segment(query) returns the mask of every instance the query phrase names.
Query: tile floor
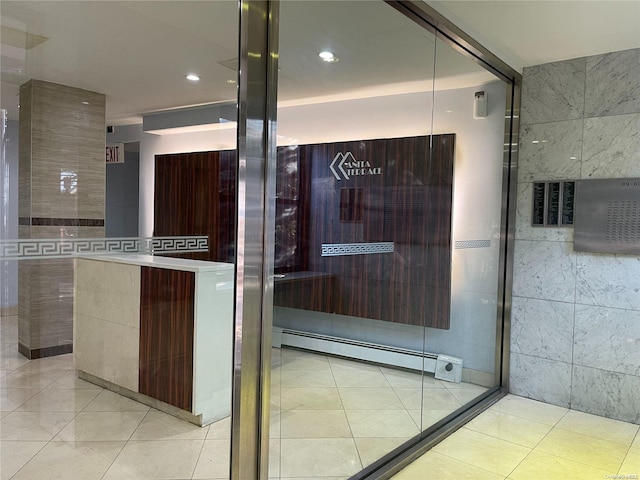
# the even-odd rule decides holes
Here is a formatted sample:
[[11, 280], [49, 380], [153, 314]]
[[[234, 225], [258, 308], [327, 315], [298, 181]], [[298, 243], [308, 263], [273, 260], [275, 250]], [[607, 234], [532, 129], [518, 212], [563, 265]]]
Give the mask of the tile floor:
[[[127, 479], [221, 479], [228, 478], [229, 426], [228, 418], [202, 429], [75, 378], [71, 355], [29, 361], [17, 354], [17, 317], [3, 317], [0, 326], [0, 479], [122, 480]], [[274, 351], [270, 475], [272, 479], [343, 480], [417, 432], [484, 391], [470, 384], [451, 384], [427, 378], [422, 391], [420, 378], [414, 374], [330, 357], [284, 349]], [[640, 475], [640, 437], [637, 426], [572, 411], [509, 395], [402, 471], [395, 479], [500, 479], [523, 480], [615, 478], [614, 474]]]

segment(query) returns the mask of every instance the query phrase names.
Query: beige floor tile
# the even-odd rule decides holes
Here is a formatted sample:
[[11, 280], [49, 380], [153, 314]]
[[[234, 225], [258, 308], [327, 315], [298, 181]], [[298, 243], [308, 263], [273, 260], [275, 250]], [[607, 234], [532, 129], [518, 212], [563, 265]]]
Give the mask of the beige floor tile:
[[340, 387], [339, 392], [345, 410], [367, 410], [404, 409], [404, 406], [392, 388], [358, 388]]
[[422, 388], [422, 376], [419, 372], [415, 372], [403, 370], [384, 367], [380, 367], [380, 369], [385, 376], [387, 380], [392, 387], [405, 388]]
[[24, 467], [14, 476], [13, 480], [54, 479], [75, 480], [100, 480], [123, 447], [125, 442], [50, 442]]
[[630, 445], [634, 439], [640, 428], [639, 426], [586, 413], [571, 410], [557, 423], [556, 427], [585, 435], [594, 436], [601, 439], [624, 444]]
[[339, 439], [282, 439], [281, 444], [281, 476], [288, 479], [292, 477], [335, 476], [350, 476], [360, 471], [362, 467], [356, 447], [353, 439]]
[[504, 480], [504, 476], [484, 470], [475, 466], [460, 461], [433, 451], [430, 451], [425, 454], [400, 472], [391, 478], [394, 480], [415, 480], [431, 478], [439, 480]]
[[6, 370], [11, 371], [21, 367], [29, 363], [31, 361], [16, 351], [9, 351], [7, 352], [3, 352], [0, 356], [0, 370]]
[[391, 437], [389, 438], [355, 438], [356, 446], [358, 450], [363, 467], [371, 464], [410, 439], [407, 437]]
[[100, 388], [102, 391], [102, 388], [94, 384], [84, 380], [78, 378], [75, 371], [67, 371], [48, 387], [54, 389], [93, 389]]
[[335, 382], [338, 387], [376, 387], [380, 388], [385, 387], [391, 388], [384, 374], [378, 369], [370, 370], [372, 369], [361, 369], [350, 367], [332, 365], [332, 369]]
[[460, 401], [450, 392], [446, 389], [413, 389], [395, 388], [396, 393], [407, 410], [419, 410], [423, 408], [426, 410], [440, 410], [453, 408], [455, 409], [461, 406]]
[[474, 383], [466, 382], [452, 382], [443, 380], [442, 383], [444, 387], [450, 390], [461, 389], [475, 389], [480, 388], [486, 390], [488, 388]]
[[330, 356], [330, 354], [327, 358], [332, 368], [343, 368], [356, 370], [360, 371], [379, 372], [381, 371], [381, 367], [376, 364], [360, 361], [353, 359], [338, 357]]
[[4, 389], [0, 389], [0, 411], [12, 411], [37, 394], [41, 390], [36, 388], [23, 388], [9, 389], [11, 388]]
[[47, 442], [6, 441], [2, 441], [0, 445], [0, 480], [8, 480], [47, 444]]
[[57, 389], [47, 388], [38, 393], [18, 407], [17, 410], [22, 411], [80, 411], [84, 408], [101, 393], [102, 389]]
[[516, 468], [509, 476], [509, 480], [539, 480], [548, 479], [571, 480], [606, 480], [613, 472], [601, 469], [549, 454], [537, 451], [533, 451]]
[[636, 447], [640, 449], [640, 430], [636, 435], [636, 436], [632, 444], [632, 447]]
[[334, 377], [331, 371], [319, 370], [286, 370], [281, 372], [281, 388], [321, 387], [336, 387]]
[[168, 440], [191, 439], [205, 439], [208, 433], [209, 427], [201, 427], [196, 425], [159, 411], [151, 409], [146, 415], [138, 426], [131, 437], [132, 440]]
[[21, 370], [35, 372], [66, 371], [72, 371], [74, 368], [73, 354], [62, 355], [31, 360], [27, 365], [21, 367]]
[[0, 423], [0, 433], [2, 440], [29, 441], [49, 441], [68, 424], [75, 416], [75, 412], [20, 412], [14, 411], [3, 417]]
[[150, 407], [123, 396], [107, 390], [103, 390], [96, 398], [85, 407], [84, 412], [146, 412], [150, 410]]
[[447, 416], [455, 410], [455, 408], [450, 409], [438, 410], [410, 410], [408, 411], [411, 416], [418, 427], [424, 430], [441, 420]]
[[270, 440], [269, 449], [269, 468], [268, 472], [269, 478], [280, 478], [280, 471], [281, 449], [280, 440], [276, 440], [274, 441]]
[[21, 368], [10, 372], [0, 379], [0, 388], [36, 388], [40, 389], [45, 388], [50, 385], [64, 374], [65, 370], [39, 371], [34, 371], [23, 367]]
[[526, 456], [531, 450], [522, 446], [464, 428], [463, 428], [434, 447], [434, 451], [499, 475], [507, 476]]
[[283, 370], [315, 370], [330, 371], [330, 365], [326, 355], [317, 354], [289, 349], [282, 349], [280, 363], [280, 368]]
[[448, 391], [463, 405], [475, 399], [486, 392], [488, 389], [484, 387], [479, 387], [475, 387], [461, 388], [447, 388]]
[[464, 426], [468, 429], [527, 447], [532, 448], [536, 446], [553, 427], [497, 411], [487, 410]]
[[292, 410], [283, 412], [280, 418], [281, 438], [325, 438], [352, 437], [350, 426], [344, 411], [340, 410]]
[[346, 413], [354, 437], [374, 437], [378, 438], [391, 437], [413, 437], [419, 433], [418, 428], [409, 414], [406, 410], [347, 410]]
[[140, 424], [145, 416], [145, 412], [81, 412], [53, 439], [56, 441], [125, 441], [129, 440], [136, 429]]
[[629, 450], [621, 467], [618, 472], [619, 474], [631, 476], [631, 475], [635, 475], [640, 479], [640, 446], [636, 447], [634, 446]]
[[568, 411], [568, 409], [513, 395], [508, 395], [491, 407], [491, 409], [548, 425], [555, 425]]
[[280, 438], [281, 434], [281, 412], [271, 412], [269, 428], [270, 428], [270, 439], [276, 438]]
[[203, 446], [197, 462], [192, 479], [229, 479], [230, 457], [230, 441], [220, 440], [206, 440]]
[[231, 418], [230, 416], [213, 423], [209, 425], [209, 427], [206, 439], [209, 440], [229, 440], [231, 433]]
[[629, 446], [557, 428], [555, 428], [536, 446], [535, 450], [564, 458], [600, 469], [615, 472], [619, 469], [629, 449]]
[[299, 409], [308, 410], [317, 409], [322, 410], [343, 409], [342, 403], [338, 389], [334, 387], [320, 387], [316, 388], [280, 388], [280, 409], [285, 410]]
[[203, 448], [204, 440], [175, 440], [173, 441], [129, 441], [122, 450], [103, 478], [104, 480], [143, 479], [189, 479], [193, 474], [199, 457]]

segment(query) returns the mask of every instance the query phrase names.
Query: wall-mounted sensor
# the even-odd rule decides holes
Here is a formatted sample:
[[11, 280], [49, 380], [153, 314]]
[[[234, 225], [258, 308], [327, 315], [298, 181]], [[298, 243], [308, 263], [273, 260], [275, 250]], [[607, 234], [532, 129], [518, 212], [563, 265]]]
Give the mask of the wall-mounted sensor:
[[474, 93], [474, 103], [473, 118], [478, 119], [487, 118], [487, 93], [484, 91], [478, 91]]
[[112, 126], [107, 126], [107, 133], [110, 134], [114, 132], [114, 127]]

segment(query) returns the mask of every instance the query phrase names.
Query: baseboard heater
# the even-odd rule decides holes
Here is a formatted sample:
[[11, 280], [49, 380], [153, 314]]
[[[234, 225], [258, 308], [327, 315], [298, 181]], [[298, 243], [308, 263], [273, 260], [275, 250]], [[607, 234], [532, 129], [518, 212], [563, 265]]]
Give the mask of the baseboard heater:
[[331, 336], [281, 328], [273, 327], [273, 346], [278, 348], [282, 346], [287, 346], [309, 350], [391, 366], [414, 370], [434, 373], [435, 378], [453, 382], [461, 382], [463, 360], [459, 358], [440, 354], [428, 353]]

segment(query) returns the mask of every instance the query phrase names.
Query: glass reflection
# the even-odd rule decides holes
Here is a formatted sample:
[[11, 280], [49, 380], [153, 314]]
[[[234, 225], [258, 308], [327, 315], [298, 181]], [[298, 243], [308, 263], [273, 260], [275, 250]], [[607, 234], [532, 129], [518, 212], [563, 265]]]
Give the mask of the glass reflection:
[[[274, 298], [274, 354], [272, 413], [272, 474], [281, 476], [352, 475], [404, 443], [429, 432], [433, 425], [497, 384], [494, 373], [503, 134], [505, 85], [430, 33], [381, 2], [286, 2], [281, 7], [278, 169], [283, 168], [283, 151], [296, 152], [301, 196], [296, 204], [298, 265], [276, 276]], [[474, 94], [482, 90], [488, 100], [486, 117], [474, 119]], [[276, 234], [290, 224], [289, 212], [281, 202], [276, 217]], [[316, 56], [323, 51], [331, 51], [340, 62], [321, 63]], [[282, 246], [276, 241], [276, 259]], [[285, 188], [280, 175], [278, 189]]]
[[[1, 479], [63, 478], [105, 479], [173, 477], [178, 478], [225, 478], [229, 475], [231, 370], [235, 245], [235, 122], [221, 120], [236, 118], [237, 80], [238, 1], [121, 1], [117, 2], [9, 1], [0, 2], [1, 23], [2, 193], [1, 242], [22, 255], [0, 265], [0, 430], [2, 434]], [[145, 116], [163, 120], [180, 110], [181, 125], [156, 125], [152, 133], [144, 124]], [[189, 84], [184, 75], [195, 71], [201, 82]], [[175, 161], [185, 155], [191, 157], [173, 169]], [[221, 113], [203, 119], [202, 111]], [[206, 238], [203, 249], [195, 244]]]

